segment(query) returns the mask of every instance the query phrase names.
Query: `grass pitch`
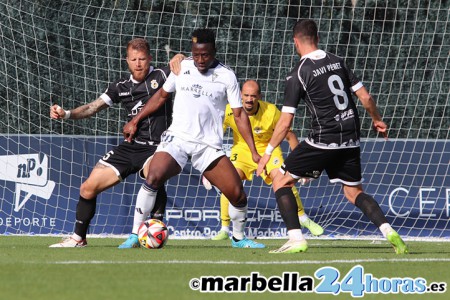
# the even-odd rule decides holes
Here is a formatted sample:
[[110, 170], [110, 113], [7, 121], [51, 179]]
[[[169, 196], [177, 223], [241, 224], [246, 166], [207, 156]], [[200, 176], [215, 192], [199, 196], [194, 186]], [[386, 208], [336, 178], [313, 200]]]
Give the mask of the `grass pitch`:
[[66, 300], [75, 299], [236, 299], [348, 299], [352, 296], [346, 292], [341, 292], [337, 295], [312, 293], [304, 294], [299, 292], [277, 293], [267, 291], [262, 293], [203, 293], [193, 290], [189, 286], [191, 279], [206, 276], [249, 276], [254, 271], [267, 278], [274, 276], [282, 277], [284, 272], [298, 272], [300, 276], [309, 276], [314, 278], [314, 287], [322, 281], [314, 277], [314, 273], [319, 269], [326, 266], [336, 268], [342, 276], [356, 265], [363, 266], [365, 274], [370, 273], [377, 278], [425, 278], [428, 285], [432, 282], [447, 283], [446, 292], [437, 294], [365, 294], [363, 299], [450, 299], [450, 242], [429, 242], [409, 241], [410, 255], [396, 255], [388, 243], [383, 241], [357, 240], [329, 240], [313, 239], [309, 240], [309, 250], [305, 253], [291, 254], [269, 254], [268, 250], [274, 249], [283, 244], [284, 240], [260, 240], [269, 247], [265, 249], [232, 249], [229, 241], [189, 240], [170, 240], [164, 248], [159, 250], [135, 249], [116, 249], [123, 239], [109, 238], [88, 238], [89, 246], [85, 248], [65, 249], [48, 248], [48, 245], [59, 241], [60, 237], [20, 236], [0, 236], [0, 299], [18, 300], [23, 299], [62, 299]]

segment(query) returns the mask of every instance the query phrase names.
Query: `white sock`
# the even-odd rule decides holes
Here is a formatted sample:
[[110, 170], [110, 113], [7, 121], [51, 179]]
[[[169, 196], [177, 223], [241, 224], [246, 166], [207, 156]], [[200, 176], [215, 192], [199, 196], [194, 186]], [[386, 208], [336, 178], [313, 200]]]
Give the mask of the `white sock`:
[[385, 238], [386, 238], [387, 234], [391, 231], [393, 230], [390, 224], [388, 223], [382, 223], [384, 224], [380, 225], [379, 229]]
[[288, 230], [288, 236], [289, 240], [304, 240], [303, 233], [302, 235], [301, 229], [290, 229], [292, 230]]
[[157, 191], [150, 188], [145, 184], [143, 184], [140, 189], [137, 196], [136, 205], [134, 212], [134, 217], [133, 224], [132, 233], [137, 234], [139, 227], [148, 217], [154, 206], [156, 199]]
[[233, 232], [233, 237], [236, 239], [240, 240], [244, 239], [245, 235], [244, 232], [246, 224], [247, 209], [247, 205], [244, 207], [234, 207], [230, 202], [229, 209], [229, 215], [232, 222]]
[[306, 222], [309, 218], [308, 217], [306, 214], [304, 214], [300, 216], [299, 215], [299, 219], [300, 223]]
[[78, 242], [82, 241], [82, 237], [75, 233], [73, 233], [71, 237], [73, 239], [77, 241]]
[[227, 232], [228, 233], [230, 231], [228, 226], [222, 226], [220, 230], [221, 231]]

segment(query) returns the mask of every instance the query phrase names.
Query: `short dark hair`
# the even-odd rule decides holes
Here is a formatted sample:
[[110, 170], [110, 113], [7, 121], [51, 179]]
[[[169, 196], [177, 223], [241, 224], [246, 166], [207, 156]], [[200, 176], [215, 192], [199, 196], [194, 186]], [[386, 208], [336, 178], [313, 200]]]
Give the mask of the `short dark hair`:
[[150, 48], [149, 44], [147, 40], [143, 38], [135, 38], [131, 40], [130, 40], [127, 45], [127, 52], [130, 48], [132, 49], [140, 51], [143, 51], [149, 55], [150, 55]]
[[192, 40], [191, 38], [192, 43], [208, 43], [213, 44], [213, 48], [215, 49], [215, 35], [213, 31], [210, 29], [205, 28], [201, 29], [197, 29], [193, 31], [192, 36]]
[[308, 40], [314, 43], [318, 43], [318, 29], [317, 25], [315, 21], [310, 19], [302, 19], [298, 21], [297, 21], [294, 27], [293, 28], [293, 36], [303, 41], [308, 41]]

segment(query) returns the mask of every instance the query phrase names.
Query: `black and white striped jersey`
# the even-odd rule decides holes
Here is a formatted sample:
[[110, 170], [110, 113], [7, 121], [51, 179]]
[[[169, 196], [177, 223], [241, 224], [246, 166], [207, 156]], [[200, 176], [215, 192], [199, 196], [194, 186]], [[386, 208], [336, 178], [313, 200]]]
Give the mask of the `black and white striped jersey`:
[[311, 128], [306, 141], [314, 147], [326, 149], [346, 148], [359, 146], [360, 132], [360, 123], [356, 105], [351, 94], [363, 86], [361, 82], [346, 65], [342, 58], [322, 50], [317, 50], [302, 57], [300, 61], [286, 78], [285, 95], [282, 111], [294, 114], [301, 98], [304, 100], [309, 110], [311, 118]]
[[[142, 108], [149, 99], [162, 87], [170, 73], [170, 67], [156, 68], [150, 67], [149, 73], [143, 82], [139, 82], [133, 79], [132, 75], [128, 78], [119, 79], [111, 83], [106, 91], [100, 96], [110, 107], [115, 103], [120, 103], [125, 109], [127, 113], [127, 121], [130, 121]], [[172, 120], [172, 99], [169, 99], [160, 109], [140, 122], [135, 136], [135, 140], [155, 142], [159, 144], [161, 135], [169, 126]]]

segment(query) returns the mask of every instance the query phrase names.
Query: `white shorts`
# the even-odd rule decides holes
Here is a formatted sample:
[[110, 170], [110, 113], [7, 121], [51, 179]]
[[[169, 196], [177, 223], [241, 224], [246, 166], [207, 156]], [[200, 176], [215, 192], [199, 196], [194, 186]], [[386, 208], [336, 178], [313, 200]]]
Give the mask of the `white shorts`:
[[179, 137], [173, 136], [170, 132], [166, 131], [162, 137], [162, 141], [155, 152], [166, 152], [174, 158], [183, 170], [189, 158], [191, 159], [192, 166], [202, 174], [210, 164], [220, 157], [225, 155], [225, 152], [221, 149], [217, 149], [205, 144], [191, 141], [187, 141]]

